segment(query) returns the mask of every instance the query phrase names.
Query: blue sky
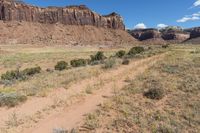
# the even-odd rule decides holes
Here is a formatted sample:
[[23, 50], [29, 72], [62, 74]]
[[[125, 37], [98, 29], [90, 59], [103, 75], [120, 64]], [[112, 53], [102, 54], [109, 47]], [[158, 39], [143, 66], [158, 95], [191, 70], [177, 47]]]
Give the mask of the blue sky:
[[94, 11], [98, 13], [103, 15], [108, 14], [112, 12], [116, 12], [120, 14], [124, 19], [125, 24], [127, 29], [128, 28], [132, 28], [131, 29], [135, 27], [138, 28], [153, 27], [157, 27], [158, 25], [162, 27], [166, 25], [175, 26], [180, 26], [186, 28], [198, 26], [200, 26], [200, 0], [25, 0], [26, 3], [33, 4], [35, 5], [44, 7], [49, 6], [58, 6], [75, 5], [79, 5], [83, 4], [85, 5]]

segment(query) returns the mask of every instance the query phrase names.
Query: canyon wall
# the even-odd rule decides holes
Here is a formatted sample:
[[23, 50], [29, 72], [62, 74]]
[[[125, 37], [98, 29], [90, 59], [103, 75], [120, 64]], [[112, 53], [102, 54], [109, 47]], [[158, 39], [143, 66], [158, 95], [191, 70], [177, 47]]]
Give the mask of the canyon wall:
[[60, 23], [66, 25], [91, 25], [93, 26], [107, 28], [124, 30], [125, 28], [122, 17], [116, 13], [112, 13], [108, 15], [104, 16], [98, 14], [92, 11], [85, 6], [83, 5], [77, 6], [57, 7], [51, 7], [43, 8], [35, 6], [29, 5], [23, 3], [15, 2], [8, 0], [0, 0], [0, 20], [7, 21], [20, 21], [37, 22], [47, 24], [51, 24]]

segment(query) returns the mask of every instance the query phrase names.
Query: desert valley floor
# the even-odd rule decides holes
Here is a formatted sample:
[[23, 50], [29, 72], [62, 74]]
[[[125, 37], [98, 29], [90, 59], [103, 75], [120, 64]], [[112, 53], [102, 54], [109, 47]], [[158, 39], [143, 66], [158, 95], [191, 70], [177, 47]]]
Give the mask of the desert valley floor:
[[[14, 45], [1, 45], [0, 54], [0, 73], [3, 74], [7, 71], [18, 69], [21, 71], [28, 68], [41, 66], [41, 72], [23, 79], [10, 81], [1, 81], [0, 91], [2, 94], [15, 95], [11, 99], [7, 99], [6, 103], [1, 102], [0, 115], [0, 128], [2, 133], [48, 133], [54, 131], [68, 130], [72, 132], [155, 132], [161, 131], [174, 132], [198, 132], [200, 129], [199, 123], [200, 117], [200, 100], [199, 102], [200, 95], [199, 90], [200, 84], [200, 49], [199, 45], [171, 45], [167, 48], [160, 46], [144, 46], [145, 51], [129, 59], [130, 63], [123, 66], [123, 59], [114, 57], [117, 51], [122, 50], [128, 52], [131, 47], [106, 48], [90, 47], [44, 46], [22, 45], [12, 46]], [[56, 63], [63, 60], [67, 62], [78, 58], [89, 59], [91, 55], [95, 55], [98, 51], [102, 51], [106, 57], [116, 58], [106, 60], [110, 60], [104, 64], [86, 65], [79, 67], [70, 67], [62, 71], [54, 70]], [[153, 98], [145, 95], [150, 89], [161, 89], [163, 92], [160, 97]], [[18, 100], [18, 95], [23, 95], [26, 100]]]

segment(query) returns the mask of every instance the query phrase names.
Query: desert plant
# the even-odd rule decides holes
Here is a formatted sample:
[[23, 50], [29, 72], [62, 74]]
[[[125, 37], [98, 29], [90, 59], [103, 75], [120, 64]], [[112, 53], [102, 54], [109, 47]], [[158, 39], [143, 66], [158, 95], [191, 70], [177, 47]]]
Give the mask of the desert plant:
[[22, 73], [28, 76], [31, 76], [35, 74], [40, 73], [41, 69], [40, 67], [35, 67], [31, 68], [27, 68], [22, 71]]
[[103, 68], [106, 69], [112, 68], [116, 65], [116, 61], [115, 58], [109, 58], [111, 59], [107, 59], [104, 64]]
[[0, 93], [0, 107], [3, 106], [13, 107], [17, 105], [22, 102], [26, 101], [27, 99], [27, 97], [23, 95], [19, 94], [15, 92], [11, 93]]
[[121, 50], [117, 52], [115, 56], [119, 58], [122, 58], [126, 53], [126, 51], [122, 50]]
[[93, 62], [94, 61], [98, 61], [106, 59], [106, 57], [105, 57], [103, 52], [100, 51], [98, 52], [94, 55], [89, 56], [91, 57], [91, 61]]
[[134, 47], [129, 50], [128, 55], [134, 55], [144, 52], [145, 50], [143, 47], [139, 46], [135, 47]]
[[130, 61], [128, 59], [124, 59], [122, 62], [123, 65], [129, 65]]
[[76, 67], [85, 66], [87, 65], [87, 60], [83, 59], [74, 59], [73, 61], [72, 59], [70, 63], [72, 67]]
[[164, 97], [164, 93], [163, 89], [157, 88], [152, 88], [150, 89], [146, 92], [144, 92], [144, 96], [148, 98], [153, 99], [159, 100], [163, 98]]
[[68, 64], [68, 63], [64, 61], [60, 61], [56, 63], [58, 64], [55, 65], [55, 70], [57, 70], [61, 71], [67, 68]]
[[1, 75], [1, 79], [3, 80], [7, 80], [11, 81], [16, 80], [21, 80], [25, 79], [25, 75], [21, 72], [18, 70], [10, 70], [12, 71], [7, 71], [7, 72]]
[[162, 45], [162, 48], [168, 48], [169, 46], [169, 44], [164, 44], [166, 45]]

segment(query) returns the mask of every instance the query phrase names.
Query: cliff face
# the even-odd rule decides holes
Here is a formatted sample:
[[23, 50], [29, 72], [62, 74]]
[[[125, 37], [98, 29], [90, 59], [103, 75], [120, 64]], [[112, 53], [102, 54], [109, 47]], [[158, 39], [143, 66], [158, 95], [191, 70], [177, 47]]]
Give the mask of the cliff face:
[[137, 39], [141, 41], [150, 39], [155, 38], [160, 38], [161, 36], [160, 32], [158, 30], [154, 29], [138, 29], [130, 31], [129, 32], [130, 34]]
[[123, 23], [123, 19], [118, 14], [114, 13], [104, 16], [102, 16], [92, 11], [85, 6], [84, 5], [78, 6], [58, 7], [54, 7], [42, 8], [34, 6], [28, 5], [22, 3], [18, 3], [7, 0], [0, 0], [0, 20], [7, 21], [20, 21], [37, 22], [41, 23], [48, 24], [60, 23], [66, 25], [90, 25], [98, 27], [108, 28], [115, 29], [120, 29], [124, 31], [125, 27]]
[[190, 34], [187, 32], [179, 30], [171, 30], [173, 29], [160, 31], [157, 29], [138, 29], [134, 30], [128, 31], [133, 37], [141, 41], [149, 40], [150, 42], [150, 39], [152, 43], [155, 42], [157, 44], [168, 43], [166, 42], [174, 43], [178, 43], [182, 42], [186, 40], [190, 37]]
[[200, 37], [200, 27], [194, 27], [196, 28], [186, 29], [186, 31], [190, 33], [190, 39]]
[[175, 43], [179, 43], [183, 42], [189, 38], [190, 36], [191, 35], [187, 32], [181, 31], [165, 31], [167, 32], [162, 32], [162, 38], [167, 41], [174, 41]]

